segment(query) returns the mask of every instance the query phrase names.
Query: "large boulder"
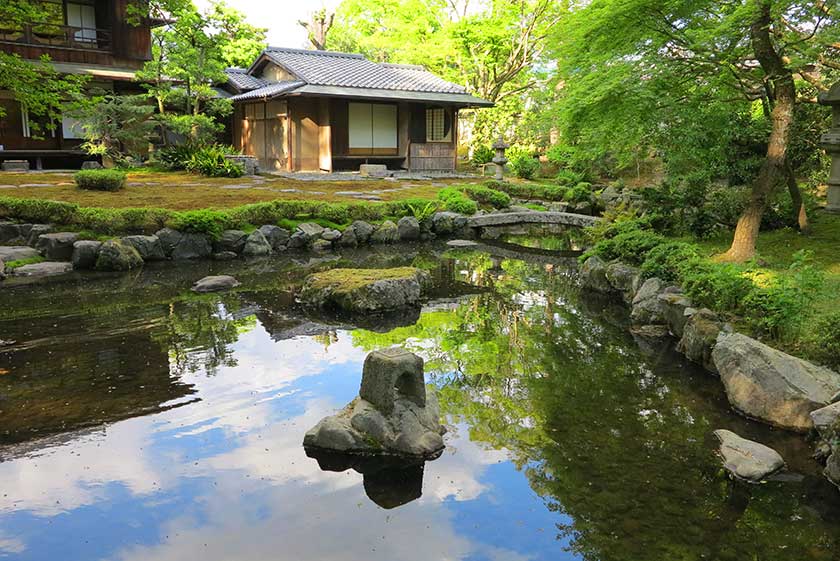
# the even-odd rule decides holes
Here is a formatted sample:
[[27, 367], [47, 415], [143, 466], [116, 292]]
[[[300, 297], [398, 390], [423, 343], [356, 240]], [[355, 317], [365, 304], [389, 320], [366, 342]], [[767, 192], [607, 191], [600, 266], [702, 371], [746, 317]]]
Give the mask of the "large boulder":
[[690, 360], [701, 365], [707, 370], [713, 373], [718, 373], [717, 369], [712, 358], [712, 352], [717, 342], [719, 334], [725, 329], [725, 325], [713, 311], [704, 308], [691, 313], [683, 329], [683, 334], [677, 346], [677, 350], [682, 353]]
[[347, 227], [342, 233], [340, 238], [336, 242], [339, 246], [346, 247], [355, 247], [358, 245], [358, 241], [354, 227]]
[[26, 246], [0, 246], [0, 259], [8, 263], [8, 262], [24, 260], [40, 257], [39, 253], [36, 249]]
[[263, 235], [271, 246], [273, 252], [280, 253], [286, 249], [290, 238], [290, 234], [288, 230], [275, 225], [264, 225], [259, 228], [259, 230]]
[[53, 226], [49, 224], [25, 224], [21, 226], [21, 233], [22, 237], [25, 236], [27, 245], [36, 246], [38, 240], [41, 235], [47, 234], [53, 231]]
[[810, 430], [814, 425], [809, 413], [827, 405], [840, 388], [840, 374], [784, 353], [739, 333], [721, 333], [712, 354], [712, 358], [724, 384], [729, 401], [734, 407], [748, 416], [785, 429], [803, 432]]
[[35, 248], [47, 259], [54, 261], [71, 261], [73, 250], [73, 245], [78, 239], [78, 234], [71, 232], [60, 232], [56, 233], [41, 234], [37, 239]]
[[268, 255], [272, 252], [272, 247], [260, 230], [254, 230], [247, 238], [242, 253], [244, 256], [263, 256]]
[[399, 233], [397, 225], [393, 221], [387, 220], [380, 224], [379, 226], [372, 235], [370, 239], [371, 243], [392, 243], [399, 240]]
[[126, 236], [122, 238], [123, 242], [133, 247], [140, 255], [144, 261], [159, 261], [167, 258], [160, 240], [156, 235], [133, 235], [131, 236]]
[[13, 271], [15, 276], [30, 277], [44, 277], [64, 274], [72, 271], [74, 266], [69, 262], [55, 262], [46, 261], [42, 262], [20, 266]]
[[606, 276], [607, 264], [599, 256], [591, 256], [584, 262], [579, 271], [579, 277], [581, 285], [584, 289], [604, 293], [612, 292], [613, 288]]
[[224, 291], [240, 286], [241, 283], [231, 276], [227, 275], [219, 275], [215, 276], [208, 276], [201, 279], [194, 284], [191, 290], [197, 293], [206, 293]]
[[105, 241], [100, 248], [95, 267], [95, 269], [102, 271], [127, 271], [134, 268], [142, 266], [143, 260], [138, 251], [132, 246], [118, 239]]
[[665, 307], [663, 302], [658, 298], [665, 290], [664, 282], [657, 278], [650, 278], [645, 281], [633, 297], [632, 304], [631, 319], [635, 324], [642, 325], [665, 325]]
[[215, 253], [228, 252], [232, 252], [236, 254], [242, 253], [248, 236], [243, 230], [226, 230], [221, 233], [218, 239], [213, 241], [213, 250]]
[[350, 227], [353, 231], [358, 244], [364, 244], [368, 243], [375, 229], [374, 226], [365, 221], [357, 220], [352, 223]]
[[402, 267], [391, 269], [334, 269], [310, 275], [305, 281], [299, 297], [301, 302], [310, 306], [322, 308], [334, 307], [345, 311], [359, 313], [379, 312], [418, 305], [424, 289], [430, 280], [427, 272], [411, 267]]
[[183, 233], [180, 238], [174, 246], [171, 253], [172, 260], [185, 260], [209, 258], [212, 254], [212, 246], [208, 238], [202, 234], [192, 233]]
[[0, 221], [0, 244], [21, 243], [23, 240], [21, 232], [20, 224], [9, 221]]
[[824, 439], [832, 439], [837, 435], [838, 429], [840, 429], [840, 401], [839, 401], [811, 412], [810, 414], [814, 427]]
[[102, 242], [89, 240], [81, 240], [75, 242], [73, 246], [73, 252], [71, 260], [74, 269], [81, 270], [93, 269], [97, 261]]
[[348, 454], [373, 455], [391, 455], [429, 459], [439, 456], [444, 447], [439, 407], [434, 391], [425, 387], [422, 359], [402, 349], [394, 348], [370, 353], [365, 361], [360, 395], [337, 414], [323, 419], [304, 436], [304, 446], [308, 449], [326, 450]]
[[420, 239], [421, 229], [419, 221], [414, 216], [406, 216], [401, 218], [400, 218], [397, 224], [399, 239], [401, 240], [410, 241], [416, 240]]
[[167, 258], [171, 257], [174, 250], [182, 238], [182, 233], [170, 228], [165, 228], [158, 230], [155, 234], [159, 239], [162, 247]]
[[662, 293], [658, 297], [662, 305], [662, 314], [671, 334], [678, 338], [683, 336], [685, 326], [689, 318], [687, 312], [693, 310], [691, 301], [681, 293]]
[[752, 483], [758, 483], [785, 467], [785, 461], [775, 450], [756, 442], [745, 439], [730, 431], [721, 429], [713, 432], [720, 442], [719, 455], [723, 461], [724, 467], [731, 475], [740, 480]]
[[446, 235], [461, 232], [468, 223], [468, 218], [457, 213], [446, 211], [435, 213], [432, 217], [431, 223], [433, 233], [440, 235]]
[[640, 287], [641, 281], [641, 277], [639, 269], [618, 261], [614, 261], [606, 265], [604, 274], [610, 287], [621, 294], [623, 299], [627, 304], [631, 303], [634, 296]]

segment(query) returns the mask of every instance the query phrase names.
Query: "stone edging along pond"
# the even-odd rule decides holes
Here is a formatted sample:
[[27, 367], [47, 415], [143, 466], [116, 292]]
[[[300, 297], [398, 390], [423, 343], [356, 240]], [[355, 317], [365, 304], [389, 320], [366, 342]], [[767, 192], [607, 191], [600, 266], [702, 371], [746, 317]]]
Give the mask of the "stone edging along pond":
[[608, 263], [595, 255], [584, 262], [579, 272], [582, 288], [600, 293], [620, 296], [631, 309], [632, 331], [639, 335], [653, 338], [672, 336], [678, 339], [677, 350], [721, 379], [729, 402], [739, 412], [752, 419], [783, 429], [801, 433], [816, 431], [822, 441], [818, 445], [817, 456], [826, 458], [825, 476], [834, 484], [840, 486], [840, 444], [837, 437], [837, 430], [840, 419], [840, 373], [781, 352], [745, 335], [738, 333], [717, 314], [708, 309], [696, 308], [678, 286], [669, 285], [657, 278], [644, 279], [637, 268], [615, 261]]

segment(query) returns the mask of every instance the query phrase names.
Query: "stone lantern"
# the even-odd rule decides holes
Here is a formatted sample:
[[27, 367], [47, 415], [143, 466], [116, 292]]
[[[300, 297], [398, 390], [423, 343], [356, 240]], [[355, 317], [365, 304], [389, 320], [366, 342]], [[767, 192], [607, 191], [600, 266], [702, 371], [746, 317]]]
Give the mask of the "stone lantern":
[[503, 176], [504, 166], [508, 161], [505, 156], [505, 152], [510, 146], [506, 143], [501, 135], [500, 135], [497, 141], [493, 145], [492, 147], [495, 151], [495, 156], [492, 161], [496, 166], [496, 172], [495, 179], [499, 181], [503, 181]]
[[831, 167], [828, 181], [827, 204], [826, 211], [840, 214], [840, 82], [837, 82], [828, 92], [824, 92], [819, 95], [819, 103], [832, 107], [832, 124], [828, 132], [822, 135], [820, 143], [829, 155], [831, 159]]

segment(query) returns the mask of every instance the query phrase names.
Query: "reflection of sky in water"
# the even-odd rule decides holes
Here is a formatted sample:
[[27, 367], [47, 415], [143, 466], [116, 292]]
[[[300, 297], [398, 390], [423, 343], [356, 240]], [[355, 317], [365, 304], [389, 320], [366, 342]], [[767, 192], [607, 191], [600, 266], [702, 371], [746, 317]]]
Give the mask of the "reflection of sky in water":
[[358, 390], [364, 352], [353, 347], [347, 331], [327, 348], [313, 337], [273, 342], [259, 325], [232, 345], [237, 366], [220, 368], [215, 375], [185, 374], [184, 382], [195, 384], [201, 402], [83, 432], [74, 439], [0, 464], [0, 558], [39, 559], [213, 560], [486, 559], [491, 560], [566, 559], [555, 525], [569, 521], [549, 511], [502, 452], [485, 450], [466, 439], [467, 427], [456, 427], [447, 437], [448, 449], [439, 460], [426, 464], [422, 499], [393, 510], [383, 510], [365, 497], [361, 474], [322, 472], [300, 445], [305, 430], [353, 398]]

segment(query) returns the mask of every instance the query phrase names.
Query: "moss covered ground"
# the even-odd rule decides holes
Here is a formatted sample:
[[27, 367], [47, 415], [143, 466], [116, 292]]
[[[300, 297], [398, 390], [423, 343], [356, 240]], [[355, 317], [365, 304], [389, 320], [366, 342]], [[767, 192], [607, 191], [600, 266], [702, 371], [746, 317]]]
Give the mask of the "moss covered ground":
[[420, 270], [414, 267], [397, 267], [384, 269], [367, 269], [337, 268], [313, 274], [307, 281], [307, 287], [312, 290], [319, 290], [331, 287], [334, 293], [348, 293], [368, 285], [379, 280], [402, 279], [414, 278], [419, 274]]

